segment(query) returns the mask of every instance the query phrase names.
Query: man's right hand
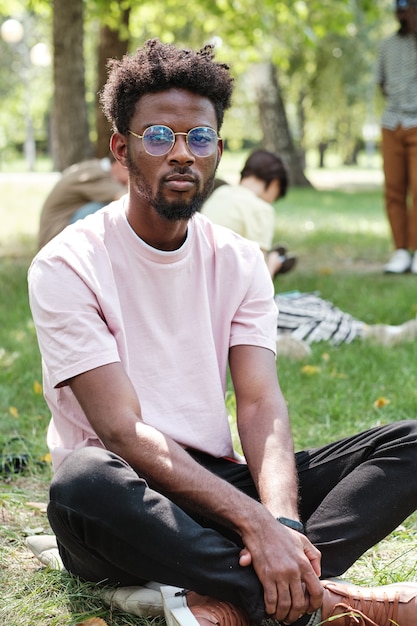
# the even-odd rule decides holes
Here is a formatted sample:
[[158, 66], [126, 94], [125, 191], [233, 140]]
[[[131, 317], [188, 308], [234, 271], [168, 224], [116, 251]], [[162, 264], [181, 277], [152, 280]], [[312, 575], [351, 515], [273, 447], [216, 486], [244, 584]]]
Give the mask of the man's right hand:
[[271, 515], [268, 523], [263, 523], [254, 531], [242, 536], [245, 546], [240, 555], [240, 566], [252, 565], [264, 589], [264, 599], [267, 615], [286, 623], [292, 623], [306, 613], [312, 613], [322, 605], [323, 588], [319, 580], [321, 554], [304, 535], [277, 523]]

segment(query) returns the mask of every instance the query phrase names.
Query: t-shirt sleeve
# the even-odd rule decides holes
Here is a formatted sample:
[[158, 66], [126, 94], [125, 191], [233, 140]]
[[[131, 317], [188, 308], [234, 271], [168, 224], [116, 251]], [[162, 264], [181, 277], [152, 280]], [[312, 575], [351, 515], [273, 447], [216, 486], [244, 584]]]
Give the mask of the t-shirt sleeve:
[[95, 292], [93, 283], [89, 283], [88, 276], [83, 276], [61, 259], [39, 258], [33, 262], [29, 271], [29, 299], [44, 366], [54, 387], [61, 386], [71, 378], [79, 374], [109, 363], [121, 361], [114, 336], [104, 318], [99, 293]]
[[267, 348], [276, 353], [276, 341], [278, 310], [274, 298], [274, 287], [265, 263], [262, 252], [258, 249], [256, 255], [252, 276], [248, 289], [234, 316], [231, 328], [230, 341], [230, 347], [237, 345], [254, 345]]

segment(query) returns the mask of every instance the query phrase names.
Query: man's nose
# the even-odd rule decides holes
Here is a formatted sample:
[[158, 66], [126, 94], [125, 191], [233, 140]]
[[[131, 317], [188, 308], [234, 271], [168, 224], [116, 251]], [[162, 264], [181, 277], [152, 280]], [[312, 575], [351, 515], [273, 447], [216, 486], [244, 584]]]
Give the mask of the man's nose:
[[175, 142], [169, 154], [169, 159], [178, 162], [194, 162], [195, 158], [188, 147], [186, 135], [179, 134], [175, 136]]

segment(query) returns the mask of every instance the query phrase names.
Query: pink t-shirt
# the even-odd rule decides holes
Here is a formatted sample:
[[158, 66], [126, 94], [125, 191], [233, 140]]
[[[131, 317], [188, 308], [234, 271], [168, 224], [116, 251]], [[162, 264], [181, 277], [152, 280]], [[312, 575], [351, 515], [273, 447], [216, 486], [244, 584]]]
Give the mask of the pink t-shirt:
[[124, 198], [68, 227], [41, 250], [35, 258], [29, 271], [30, 302], [42, 356], [45, 397], [53, 416], [48, 430], [48, 443], [55, 467], [75, 448], [89, 445], [102, 446], [66, 381], [81, 373], [112, 362], [121, 362], [132, 382], [140, 401], [143, 419], [184, 446], [202, 450], [215, 456], [225, 456], [234, 453], [224, 400], [229, 347], [240, 344], [260, 346], [275, 351], [277, 312], [273, 297], [273, 286], [258, 246], [196, 214], [189, 224], [187, 239], [180, 249], [172, 252], [162, 252], [147, 245], [131, 229], [124, 212]]

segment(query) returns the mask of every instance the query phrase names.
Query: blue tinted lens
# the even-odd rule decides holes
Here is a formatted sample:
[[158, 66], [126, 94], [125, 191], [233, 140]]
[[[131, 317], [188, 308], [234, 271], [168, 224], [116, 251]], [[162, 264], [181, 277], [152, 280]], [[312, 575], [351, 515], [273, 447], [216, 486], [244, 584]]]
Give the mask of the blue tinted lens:
[[161, 156], [169, 152], [175, 141], [175, 136], [172, 130], [168, 127], [161, 125], [155, 125], [147, 128], [143, 134], [143, 143], [146, 151], [153, 156]]
[[209, 156], [215, 152], [218, 140], [216, 131], [209, 127], [197, 127], [188, 132], [187, 141], [190, 151], [197, 156]]

